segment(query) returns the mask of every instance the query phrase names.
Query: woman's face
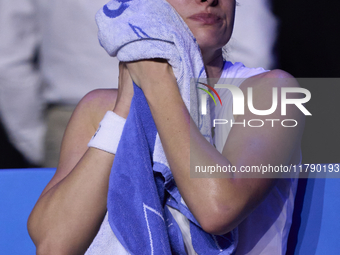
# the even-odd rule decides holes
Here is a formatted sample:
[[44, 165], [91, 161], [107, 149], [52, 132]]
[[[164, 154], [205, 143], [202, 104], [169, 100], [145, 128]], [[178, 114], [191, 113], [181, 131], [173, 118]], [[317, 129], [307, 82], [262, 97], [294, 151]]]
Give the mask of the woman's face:
[[194, 35], [202, 51], [202, 52], [220, 49], [228, 42], [231, 36], [233, 28], [235, 7], [235, 0], [167, 0], [168, 3], [172, 5], [186, 23]]

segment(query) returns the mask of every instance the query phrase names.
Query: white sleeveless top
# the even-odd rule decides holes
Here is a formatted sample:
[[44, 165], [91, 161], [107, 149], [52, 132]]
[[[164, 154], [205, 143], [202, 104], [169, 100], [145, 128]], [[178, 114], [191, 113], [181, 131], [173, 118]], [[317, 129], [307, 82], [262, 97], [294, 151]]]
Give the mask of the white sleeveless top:
[[[238, 243], [235, 255], [284, 255], [286, 251], [287, 240], [291, 224], [294, 204], [294, 200], [297, 186], [297, 179], [280, 179], [264, 201], [238, 226]], [[93, 242], [85, 254], [88, 255], [94, 255], [98, 254], [109, 255], [113, 254], [128, 255], [128, 253], [119, 242], [109, 226], [107, 215], [106, 215], [101, 227]], [[267, 71], [261, 68], [247, 68], [241, 63], [237, 63], [225, 62], [221, 78], [219, 83], [223, 84], [223, 79], [227, 78], [228, 84], [239, 87], [245, 79]], [[223, 107], [219, 105], [215, 106], [212, 101], [210, 105], [211, 113], [211, 119], [221, 119], [234, 120], [232, 112], [232, 96], [229, 90], [215, 88], [220, 96], [223, 103]], [[188, 255], [196, 255], [192, 245], [190, 231], [190, 225], [188, 220], [185, 216], [175, 209], [169, 207], [170, 211], [177, 222], [181, 230], [186, 250]], [[221, 153], [228, 136], [231, 129], [230, 125], [217, 125], [214, 131], [214, 141], [217, 150]]]

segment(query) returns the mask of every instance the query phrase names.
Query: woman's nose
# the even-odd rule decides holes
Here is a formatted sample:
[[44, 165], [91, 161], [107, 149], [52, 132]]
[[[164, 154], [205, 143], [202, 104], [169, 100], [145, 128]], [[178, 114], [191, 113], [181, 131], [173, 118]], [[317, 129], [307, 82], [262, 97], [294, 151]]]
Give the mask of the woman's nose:
[[208, 5], [212, 6], [216, 6], [217, 5], [219, 0], [199, 0], [196, 2], [205, 3]]

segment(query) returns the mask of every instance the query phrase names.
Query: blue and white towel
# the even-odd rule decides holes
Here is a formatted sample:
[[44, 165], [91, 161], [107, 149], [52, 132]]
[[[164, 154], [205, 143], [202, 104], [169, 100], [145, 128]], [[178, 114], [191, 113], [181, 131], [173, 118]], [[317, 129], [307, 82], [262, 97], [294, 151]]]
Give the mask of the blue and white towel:
[[[232, 232], [222, 236], [215, 236], [205, 233], [182, 200], [170, 170], [148, 105], [141, 89], [134, 85], [134, 93], [129, 114], [124, 128], [112, 169], [109, 182], [108, 205], [109, 223], [115, 235], [128, 252], [132, 254], [186, 254], [180, 229], [166, 205], [173, 207], [185, 215], [190, 220], [190, 230], [194, 249], [199, 254], [231, 254], [235, 248], [235, 240]], [[99, 30], [99, 38], [101, 44], [111, 56], [117, 56], [120, 61], [126, 62], [144, 59], [159, 58], [166, 59], [172, 65], [182, 97], [189, 110], [191, 105], [197, 105], [190, 113], [193, 119], [199, 127], [202, 134], [208, 139], [210, 138], [210, 118], [201, 119], [198, 113], [198, 100], [196, 86], [190, 86], [190, 78], [205, 78], [206, 76], [199, 47], [193, 35], [185, 23], [173, 8], [165, 0], [113, 0], [106, 5], [98, 12], [96, 17]]]

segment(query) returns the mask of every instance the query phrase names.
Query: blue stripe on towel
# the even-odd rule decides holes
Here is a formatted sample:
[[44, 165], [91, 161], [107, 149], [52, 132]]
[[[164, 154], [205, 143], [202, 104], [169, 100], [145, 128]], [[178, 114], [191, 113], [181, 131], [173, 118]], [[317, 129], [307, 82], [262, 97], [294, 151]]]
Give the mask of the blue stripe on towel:
[[[127, 119], [111, 173], [109, 186], [108, 199], [109, 223], [118, 239], [131, 254], [171, 254], [171, 250], [167, 227], [168, 222], [175, 223], [170, 214], [166, 213], [167, 217], [164, 216], [164, 210], [162, 204], [164, 204], [164, 182], [161, 175], [154, 175], [152, 167], [152, 157], [157, 130], [150, 111], [143, 93], [140, 88], [134, 85], [134, 96], [132, 101], [129, 115]], [[183, 243], [181, 250], [184, 251]], [[176, 227], [177, 223], [171, 226]]]

